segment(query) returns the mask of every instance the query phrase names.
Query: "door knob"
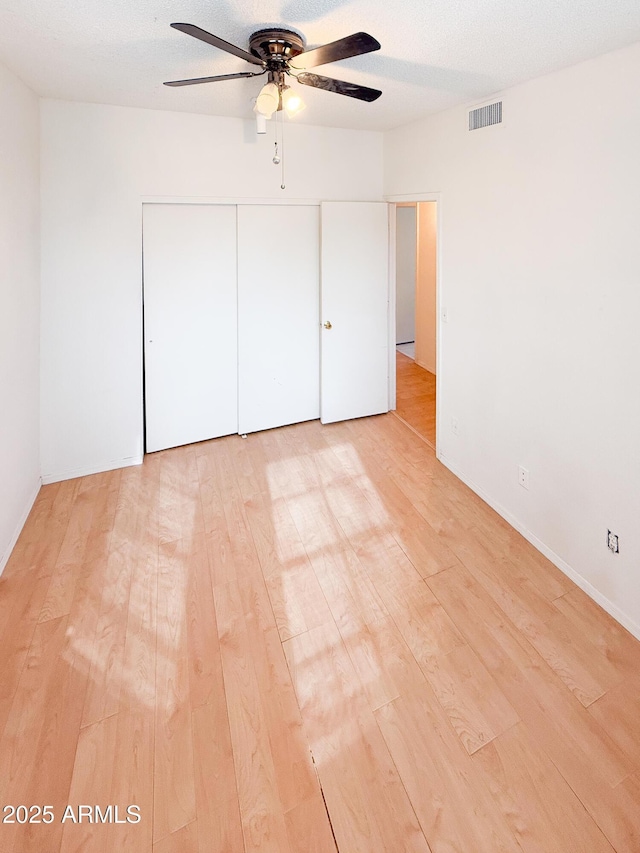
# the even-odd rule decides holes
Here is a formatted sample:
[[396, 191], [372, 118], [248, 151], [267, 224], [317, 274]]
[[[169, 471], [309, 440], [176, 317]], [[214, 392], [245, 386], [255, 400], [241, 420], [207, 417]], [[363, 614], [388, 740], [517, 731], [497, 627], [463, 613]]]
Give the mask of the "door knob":
[[324, 324], [324, 328], [328, 330], [332, 328], [332, 325], [330, 321], [326, 321]]

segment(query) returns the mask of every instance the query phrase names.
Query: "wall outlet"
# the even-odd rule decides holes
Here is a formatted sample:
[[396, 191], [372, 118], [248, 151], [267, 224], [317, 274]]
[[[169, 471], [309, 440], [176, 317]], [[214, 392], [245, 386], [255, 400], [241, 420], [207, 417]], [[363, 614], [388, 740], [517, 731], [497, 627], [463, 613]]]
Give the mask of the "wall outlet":
[[522, 466], [518, 466], [518, 481], [519, 485], [528, 490], [529, 488], [529, 470]]
[[447, 308], [443, 307], [441, 310], [441, 318], [443, 323], [448, 323], [449, 321], [449, 313]]
[[619, 553], [619, 540], [618, 535], [613, 533], [609, 529], [607, 532], [607, 545], [609, 549], [614, 553]]
[[459, 422], [457, 417], [452, 417], [451, 422], [451, 429], [453, 434], [457, 436], [458, 434], [459, 436]]

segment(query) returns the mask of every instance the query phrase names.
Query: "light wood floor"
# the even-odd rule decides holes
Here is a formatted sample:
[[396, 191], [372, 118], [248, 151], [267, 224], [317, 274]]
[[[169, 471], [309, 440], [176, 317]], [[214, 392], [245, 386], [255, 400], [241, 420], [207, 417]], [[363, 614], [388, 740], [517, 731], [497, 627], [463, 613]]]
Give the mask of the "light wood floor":
[[[116, 851], [143, 853], [403, 853], [507, 853], [637, 853], [640, 849], [640, 645], [441, 466], [424, 442], [391, 414], [327, 427], [314, 422], [241, 438], [236, 436], [148, 456], [144, 465], [43, 487], [0, 585], [0, 804], [52, 806], [52, 824], [0, 824], [1, 853]], [[65, 805], [118, 805], [121, 821], [131, 803], [141, 809], [140, 824], [61, 823]]]
[[396, 381], [397, 389], [396, 414], [420, 434], [435, 448], [436, 440], [436, 376], [430, 372], [416, 364], [414, 360], [396, 350]]

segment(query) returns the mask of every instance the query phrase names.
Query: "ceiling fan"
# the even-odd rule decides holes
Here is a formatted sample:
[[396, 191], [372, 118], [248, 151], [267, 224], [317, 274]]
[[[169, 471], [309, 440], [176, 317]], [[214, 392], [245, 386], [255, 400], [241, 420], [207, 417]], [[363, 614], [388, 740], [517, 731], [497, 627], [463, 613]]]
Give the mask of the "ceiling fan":
[[376, 100], [383, 93], [379, 90], [311, 73], [305, 69], [364, 54], [380, 49], [380, 43], [367, 33], [359, 32], [325, 45], [306, 51], [304, 38], [297, 32], [281, 28], [269, 28], [256, 31], [249, 37], [249, 51], [242, 49], [194, 25], [185, 23], [171, 23], [173, 28], [245, 60], [260, 70], [166, 82], [164, 85], [174, 87], [267, 75], [268, 81], [259, 94], [256, 106], [257, 111], [269, 117], [276, 111], [290, 105], [295, 112], [295, 95], [286, 81], [287, 76], [293, 77], [301, 84], [369, 102]]

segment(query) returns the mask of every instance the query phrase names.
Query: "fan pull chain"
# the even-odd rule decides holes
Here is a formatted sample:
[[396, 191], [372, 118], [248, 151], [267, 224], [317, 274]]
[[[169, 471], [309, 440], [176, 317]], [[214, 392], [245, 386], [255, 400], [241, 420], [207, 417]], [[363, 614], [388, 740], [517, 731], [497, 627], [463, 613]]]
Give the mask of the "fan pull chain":
[[281, 189], [284, 190], [286, 185], [285, 184], [285, 147], [284, 138], [285, 134], [284, 129], [284, 111], [281, 111], [281, 145], [282, 149], [281, 168]]
[[[282, 110], [275, 112], [275, 120], [274, 124], [275, 128], [274, 155], [272, 161], [276, 166], [281, 164], [281, 189], [285, 190], [284, 147], [284, 115]], [[280, 113], [280, 144], [278, 140], [278, 116]]]
[[280, 116], [280, 139], [281, 155], [279, 159], [281, 167], [281, 189], [285, 190], [285, 143], [284, 138], [285, 134], [284, 129], [284, 110], [282, 109], [276, 113], [276, 128], [277, 126], [277, 121], [278, 113]]

